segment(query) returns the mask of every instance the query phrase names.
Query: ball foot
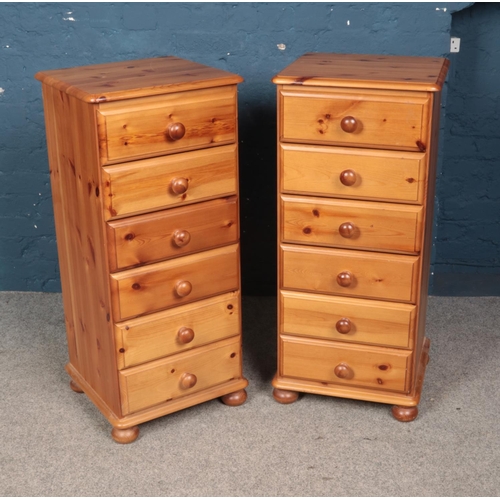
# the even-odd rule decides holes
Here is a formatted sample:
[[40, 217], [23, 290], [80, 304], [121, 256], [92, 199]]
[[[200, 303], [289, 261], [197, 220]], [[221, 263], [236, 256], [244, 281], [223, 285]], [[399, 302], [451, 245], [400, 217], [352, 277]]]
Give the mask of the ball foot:
[[139, 434], [139, 426], [135, 426], [125, 429], [113, 428], [111, 434], [114, 441], [121, 444], [127, 444], [132, 442], [136, 440]]
[[401, 422], [408, 422], [412, 421], [416, 419], [418, 415], [418, 407], [416, 406], [409, 407], [403, 406], [392, 406], [392, 414], [394, 418]]
[[282, 404], [289, 404], [295, 402], [298, 398], [298, 392], [293, 391], [289, 391], [276, 388], [273, 391], [273, 396], [276, 401]]
[[238, 406], [243, 404], [246, 400], [247, 399], [247, 395], [246, 390], [242, 389], [235, 392], [231, 393], [230, 393], [221, 397], [221, 401], [225, 404], [229, 406]]
[[72, 390], [77, 393], [83, 393], [83, 391], [79, 386], [77, 383], [72, 380], [71, 380], [69, 385]]

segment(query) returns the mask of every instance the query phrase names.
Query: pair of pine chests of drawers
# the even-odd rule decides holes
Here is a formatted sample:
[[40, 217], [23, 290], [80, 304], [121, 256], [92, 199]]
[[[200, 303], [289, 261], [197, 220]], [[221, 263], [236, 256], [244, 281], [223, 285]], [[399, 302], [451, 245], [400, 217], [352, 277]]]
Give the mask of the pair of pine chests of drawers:
[[158, 58], [42, 72], [35, 76], [42, 84], [54, 210], [69, 353], [68, 369], [75, 392], [84, 391], [113, 426], [112, 437], [123, 444], [137, 439], [139, 423], [218, 397], [233, 407], [245, 402], [247, 381], [242, 375], [241, 340], [237, 112], [237, 84], [243, 79], [236, 75], [174, 57]]
[[429, 347], [425, 334], [425, 321], [430, 257], [441, 88], [447, 73], [448, 61], [444, 59], [310, 53], [304, 55], [276, 76], [278, 109], [278, 301], [278, 371], [273, 381], [275, 400], [285, 403], [296, 401], [299, 391], [393, 404], [392, 414], [400, 421], [416, 419]]
[[[237, 124], [237, 75], [170, 56], [159, 58], [40, 72], [36, 76], [42, 83], [50, 168], [69, 355], [67, 368], [74, 391], [85, 392], [113, 426], [112, 435], [117, 442], [128, 443], [138, 438], [138, 424], [217, 397], [232, 407], [245, 402], [247, 381], [242, 375]], [[430, 345], [424, 333], [430, 250], [440, 92], [448, 62], [442, 59], [320, 54], [306, 54], [273, 79], [278, 85], [278, 255], [278, 372], [273, 382], [275, 399], [285, 404], [296, 400], [299, 391], [395, 404], [393, 415], [400, 420], [415, 419]]]

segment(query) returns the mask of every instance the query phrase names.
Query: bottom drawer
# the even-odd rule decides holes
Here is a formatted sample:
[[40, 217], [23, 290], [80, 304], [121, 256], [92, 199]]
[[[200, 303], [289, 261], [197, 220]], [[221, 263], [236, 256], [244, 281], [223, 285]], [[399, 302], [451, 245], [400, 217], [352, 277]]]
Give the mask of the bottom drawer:
[[402, 392], [407, 392], [407, 374], [409, 370], [412, 352], [394, 349], [366, 347], [341, 344], [333, 342], [298, 338], [282, 335], [280, 341], [281, 347], [280, 360], [281, 358], [280, 374], [285, 377], [312, 380], [324, 383], [357, 386]]
[[122, 408], [123, 416], [158, 404], [215, 386], [233, 379], [241, 378], [241, 352], [240, 341], [239, 337], [225, 340], [194, 351], [173, 356], [135, 367], [124, 370], [119, 373]]

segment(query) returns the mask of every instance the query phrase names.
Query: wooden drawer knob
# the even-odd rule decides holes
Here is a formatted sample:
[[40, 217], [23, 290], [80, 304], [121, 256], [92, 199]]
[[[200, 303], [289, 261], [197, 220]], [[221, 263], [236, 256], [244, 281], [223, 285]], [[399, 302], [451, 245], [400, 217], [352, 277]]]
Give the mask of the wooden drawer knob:
[[179, 140], [183, 138], [185, 134], [185, 127], [182, 123], [178, 122], [173, 122], [175, 123], [170, 123], [167, 128], [167, 134], [171, 140], [175, 140], [173, 141]]
[[343, 131], [347, 133], [353, 133], [356, 129], [358, 124], [355, 118], [351, 116], [347, 116], [342, 119], [340, 124]]
[[341, 318], [336, 324], [336, 328], [339, 333], [344, 334], [348, 334], [351, 330], [351, 321], [347, 318]]
[[356, 172], [350, 169], [348, 169], [341, 172], [339, 178], [340, 176], [340, 181], [343, 185], [347, 186], [351, 186], [355, 184], [357, 180], [357, 177]]
[[172, 239], [173, 243], [178, 247], [183, 247], [189, 244], [191, 237], [190, 233], [186, 230], [176, 230], [173, 232]]
[[180, 384], [183, 389], [189, 389], [195, 386], [197, 382], [197, 377], [193, 374], [187, 373], [183, 373], [180, 379]]
[[192, 289], [192, 284], [188, 281], [179, 281], [175, 286], [175, 291], [178, 296], [182, 298], [187, 296], [191, 293]]
[[350, 222], [345, 222], [339, 226], [339, 232], [342, 237], [347, 238], [351, 238], [354, 234], [356, 229], [354, 225]]
[[335, 367], [334, 372], [337, 377], [343, 379], [352, 379], [354, 375], [354, 373], [352, 369], [345, 363], [341, 363]]
[[184, 178], [176, 178], [171, 181], [170, 185], [171, 189], [174, 194], [183, 194], [187, 191], [189, 184], [189, 183], [188, 179]]
[[187, 344], [191, 342], [194, 338], [195, 335], [193, 330], [187, 327], [183, 327], [178, 330], [177, 336], [178, 340], [183, 344]]
[[352, 283], [353, 279], [353, 275], [349, 272], [345, 271], [340, 273], [337, 276], [337, 283], [342, 287], [349, 287]]

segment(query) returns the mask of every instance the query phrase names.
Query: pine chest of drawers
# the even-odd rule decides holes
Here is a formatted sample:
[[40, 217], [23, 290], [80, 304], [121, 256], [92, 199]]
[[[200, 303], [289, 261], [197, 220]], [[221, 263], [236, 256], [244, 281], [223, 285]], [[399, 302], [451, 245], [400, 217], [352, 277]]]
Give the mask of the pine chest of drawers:
[[138, 435], [138, 424], [217, 397], [232, 406], [244, 403], [247, 381], [242, 377], [240, 299], [237, 126], [237, 84], [243, 80], [236, 75], [171, 56], [167, 57], [40, 72], [36, 76], [42, 83], [48, 148], [69, 355], [68, 369], [73, 390], [86, 393], [113, 426], [112, 435], [117, 442], [132, 442]]
[[284, 404], [297, 400], [298, 391], [393, 404], [393, 415], [400, 421], [416, 419], [429, 348], [425, 327], [441, 87], [446, 76], [448, 60], [436, 58], [350, 55], [313, 53], [304, 55], [276, 76], [278, 107], [278, 295], [278, 370], [273, 382], [275, 399]]

